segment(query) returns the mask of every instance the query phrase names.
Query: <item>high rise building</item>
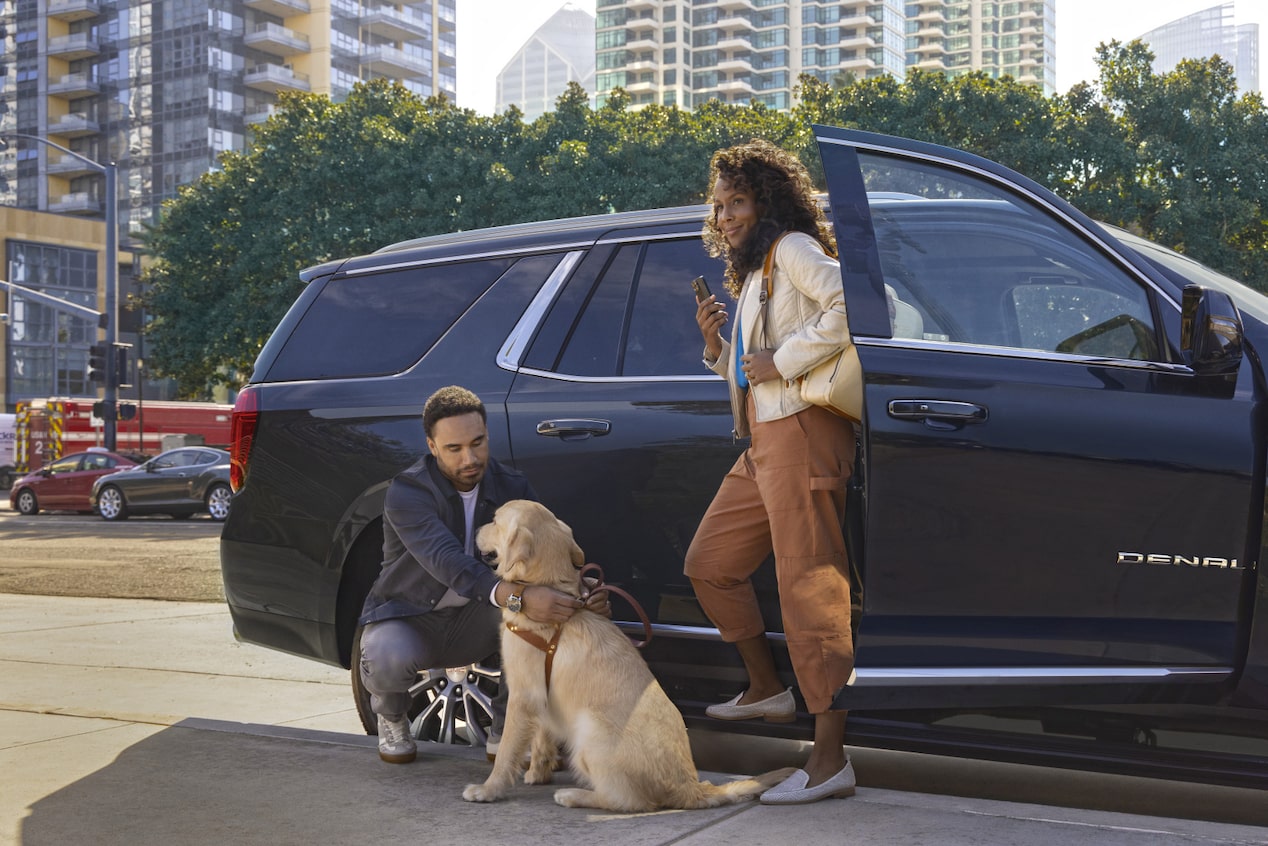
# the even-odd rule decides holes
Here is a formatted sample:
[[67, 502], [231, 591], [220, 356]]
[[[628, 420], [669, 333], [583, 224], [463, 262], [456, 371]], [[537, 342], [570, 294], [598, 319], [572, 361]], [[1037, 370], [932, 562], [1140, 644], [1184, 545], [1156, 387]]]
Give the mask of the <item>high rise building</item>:
[[566, 89], [570, 82], [576, 82], [588, 92], [593, 92], [595, 69], [595, 18], [588, 12], [568, 2], [537, 30], [503, 68], [496, 78], [496, 111], [501, 112], [512, 105], [518, 106], [529, 122], [554, 108], [556, 100]]
[[977, 71], [994, 78], [1008, 77], [1041, 88], [1046, 96], [1056, 91], [1054, 25], [1056, 0], [1032, 0], [1028, 2], [983, 2], [979, 0], [915, 0], [906, 4], [906, 66], [955, 76]]
[[690, 107], [709, 99], [745, 104], [756, 100], [778, 109], [789, 109], [799, 75], [808, 74], [827, 82], [884, 75], [902, 77], [910, 66], [955, 75], [979, 70], [995, 77], [1008, 75], [1051, 93], [1055, 91], [1054, 0], [1019, 2], [986, 2], [982, 0], [655, 0], [598, 0], [596, 26], [596, 90], [599, 103], [617, 86], [626, 89], [635, 104], [661, 103]]
[[1259, 92], [1259, 36], [1258, 23], [1237, 25], [1235, 21], [1235, 3], [1229, 1], [1175, 20], [1141, 35], [1139, 39], [1147, 44], [1155, 55], [1153, 67], [1156, 73], [1165, 73], [1175, 68], [1183, 59], [1200, 59], [1218, 55], [1233, 67], [1240, 91]]
[[[456, 101], [456, 0], [19, 0], [0, 0], [0, 131], [35, 136], [98, 163], [117, 162], [121, 303], [128, 297], [135, 236], [156, 219], [162, 202], [215, 166], [219, 153], [244, 149], [253, 126], [274, 112], [280, 91], [313, 92], [343, 99], [356, 81], [389, 77], [424, 97], [442, 93]], [[99, 170], [48, 145], [10, 138], [0, 153], [0, 203], [37, 213], [31, 220], [54, 220], [60, 215], [104, 218], [104, 179]], [[36, 228], [6, 240], [5, 268], [12, 268], [18, 256], [41, 255], [55, 237], [41, 238]], [[17, 367], [11, 345], [6, 356], [10, 385]], [[95, 266], [96, 259], [75, 254], [69, 259]], [[121, 322], [120, 341], [135, 339]], [[24, 398], [6, 390], [5, 404]], [[48, 307], [27, 302], [28, 314]]]

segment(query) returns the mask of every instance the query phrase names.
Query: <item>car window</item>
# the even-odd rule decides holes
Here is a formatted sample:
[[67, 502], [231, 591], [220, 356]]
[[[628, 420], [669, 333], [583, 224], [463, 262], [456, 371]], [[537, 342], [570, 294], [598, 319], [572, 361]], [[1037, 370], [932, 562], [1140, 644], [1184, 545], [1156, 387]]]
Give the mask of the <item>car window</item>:
[[84, 457], [81, 469], [86, 471], [89, 470], [99, 470], [113, 468], [117, 462], [113, 457], [100, 454], [89, 454]]
[[602, 377], [627, 376], [708, 375], [701, 363], [702, 340], [696, 323], [691, 279], [703, 274], [714, 292], [724, 299], [722, 262], [707, 255], [699, 237], [682, 238], [629, 243], [607, 250], [598, 247], [585, 258], [552, 308], [525, 360], [528, 366], [574, 376]]
[[223, 460], [220, 454], [209, 450], [205, 450], [197, 453], [193, 463], [197, 465], [210, 465], [219, 463]]
[[501, 259], [447, 263], [362, 275], [331, 278], [315, 299], [283, 347], [268, 374], [268, 379], [281, 381], [383, 375], [401, 372], [416, 363], [459, 316], [511, 266], [513, 259]]
[[193, 450], [179, 450], [167, 453], [158, 456], [154, 460], [154, 467], [158, 469], [189, 466], [195, 463], [199, 451]]
[[1145, 360], [1160, 357], [1150, 297], [1143, 285], [1096, 248], [1043, 212], [983, 181], [927, 162], [914, 162], [860, 153], [859, 159], [867, 189], [886, 288], [894, 337], [1018, 348], [1054, 353]]
[[695, 318], [695, 300], [689, 284], [696, 276], [704, 276], [711, 290], [722, 303], [729, 299], [723, 287], [724, 262], [708, 256], [700, 239], [696, 238], [648, 242], [637, 279], [632, 311], [625, 343], [621, 374], [628, 376], [707, 375], [702, 362], [704, 345]]
[[59, 459], [49, 464], [48, 469], [50, 473], [59, 473], [72, 472], [78, 470], [82, 459], [82, 455], [75, 455]]

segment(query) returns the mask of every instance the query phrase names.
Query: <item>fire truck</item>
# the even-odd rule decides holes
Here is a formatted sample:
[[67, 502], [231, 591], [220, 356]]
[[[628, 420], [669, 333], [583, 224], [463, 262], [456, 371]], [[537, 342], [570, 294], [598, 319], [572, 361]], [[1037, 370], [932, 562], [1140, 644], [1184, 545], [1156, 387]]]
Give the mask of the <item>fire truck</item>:
[[[98, 401], [92, 398], [50, 398], [16, 403], [14, 460], [18, 474], [31, 472], [64, 455], [81, 452], [91, 447], [104, 445], [104, 420], [94, 414], [94, 406]], [[232, 405], [196, 402], [147, 401], [137, 403], [134, 417], [116, 422], [116, 452], [155, 455], [167, 448], [195, 443], [223, 447], [229, 443]]]

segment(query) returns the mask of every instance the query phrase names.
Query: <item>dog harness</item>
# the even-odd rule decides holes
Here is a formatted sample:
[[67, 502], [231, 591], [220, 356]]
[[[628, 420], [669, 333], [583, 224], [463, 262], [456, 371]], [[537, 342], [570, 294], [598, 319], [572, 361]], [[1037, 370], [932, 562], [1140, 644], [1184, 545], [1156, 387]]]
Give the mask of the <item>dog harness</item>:
[[[578, 582], [583, 591], [588, 590], [592, 593], [602, 590], [619, 595], [633, 607], [643, 625], [646, 639], [634, 642], [635, 648], [641, 648], [647, 645], [652, 637], [652, 630], [648, 617], [639, 603], [627, 591], [605, 584], [602, 569], [596, 564], [590, 563], [579, 569]], [[554, 659], [562, 631], [562, 624], [553, 624], [554, 633], [550, 640], [510, 622], [505, 622], [506, 629], [546, 654], [544, 671], [545, 689], [548, 695]], [[586, 585], [584, 579], [588, 573], [597, 574], [595, 586]]]

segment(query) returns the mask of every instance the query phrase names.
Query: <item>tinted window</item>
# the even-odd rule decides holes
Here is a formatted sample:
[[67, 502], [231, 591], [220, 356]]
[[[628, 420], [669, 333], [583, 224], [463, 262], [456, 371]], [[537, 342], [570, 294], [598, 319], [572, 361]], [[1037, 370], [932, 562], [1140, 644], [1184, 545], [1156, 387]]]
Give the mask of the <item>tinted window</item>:
[[1159, 355], [1149, 297], [1145, 289], [1110, 258], [1048, 216], [987, 183], [926, 163], [900, 162], [864, 154], [859, 155], [871, 201], [873, 223], [888, 292], [894, 336], [1114, 358], [1151, 359]]
[[553, 306], [525, 360], [526, 366], [568, 375], [597, 377], [626, 376], [707, 375], [701, 360], [703, 344], [695, 321], [694, 297], [689, 282], [698, 275], [705, 276], [712, 291], [724, 300], [728, 299], [722, 287], [723, 263], [708, 256], [698, 237], [624, 244], [612, 250], [594, 250], [587, 256]]
[[79, 454], [57, 460], [48, 465], [48, 469], [50, 473], [59, 473], [72, 472], [78, 470], [82, 458]]
[[84, 457], [82, 468], [84, 470], [96, 470], [107, 469], [115, 467], [117, 463], [116, 459], [110, 456], [99, 454], [89, 454]]
[[271, 381], [381, 375], [399, 372], [413, 365], [479, 296], [512, 264], [511, 258], [435, 265], [366, 275], [331, 278], [313, 302], [286, 343], [268, 374]]

